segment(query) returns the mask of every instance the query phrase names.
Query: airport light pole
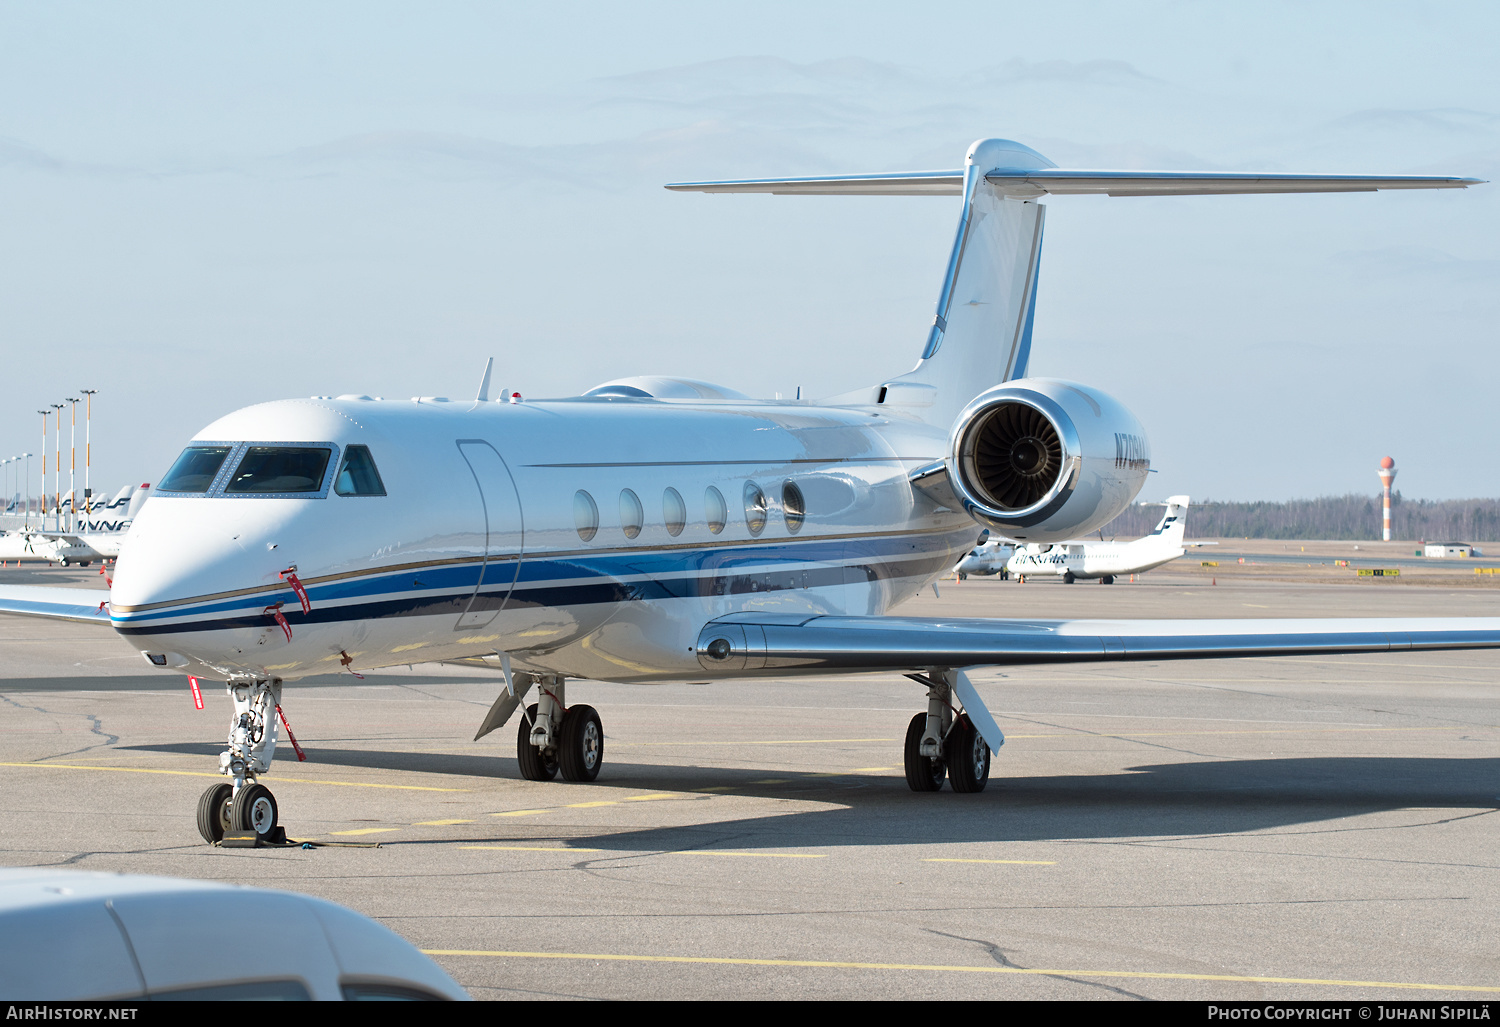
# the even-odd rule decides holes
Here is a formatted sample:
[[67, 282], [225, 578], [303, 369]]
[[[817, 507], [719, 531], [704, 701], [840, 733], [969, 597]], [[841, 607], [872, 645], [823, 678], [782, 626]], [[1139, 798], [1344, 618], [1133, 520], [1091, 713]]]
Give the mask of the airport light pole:
[[90, 480], [91, 458], [91, 419], [92, 397], [99, 390], [87, 389], [80, 389], [80, 393], [87, 397], [86, 414], [85, 448], [86, 452], [85, 469], [85, 481], [84, 494], [86, 518], [91, 515], [91, 493]]
[[70, 492], [69, 531], [76, 530], [77, 516], [77, 500], [75, 480], [76, 470], [76, 407], [80, 400], [75, 397], [70, 397], [65, 400], [70, 406]]
[[25, 460], [25, 485], [26, 509], [24, 527], [29, 529], [30, 525], [29, 519], [30, 515], [29, 473], [29, 460], [33, 454], [27, 453], [23, 454]]
[[40, 528], [45, 531], [46, 465], [46, 425], [47, 419], [50, 414], [50, 410], [42, 410], [38, 411], [43, 417], [42, 431], [41, 478], [41, 489], [39, 506], [40, 520]]
[[15, 458], [6, 458], [0, 461], [0, 467], [4, 467], [4, 472], [5, 480], [4, 484], [6, 490], [4, 504], [0, 511], [7, 515], [9, 514], [12, 493], [10, 489], [10, 464], [14, 462]]
[[60, 487], [60, 417], [64, 404], [56, 403], [50, 405], [56, 412], [54, 424], [54, 530], [61, 531]]

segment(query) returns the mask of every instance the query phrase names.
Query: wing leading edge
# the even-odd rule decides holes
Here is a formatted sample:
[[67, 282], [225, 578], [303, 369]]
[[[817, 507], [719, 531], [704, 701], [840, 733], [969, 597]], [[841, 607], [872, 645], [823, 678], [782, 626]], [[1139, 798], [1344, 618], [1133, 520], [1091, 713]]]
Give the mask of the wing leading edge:
[[0, 585], [0, 613], [16, 614], [68, 621], [111, 624], [107, 607], [110, 595], [108, 590], [98, 589], [34, 586]]
[[1045, 621], [737, 614], [711, 621], [700, 633], [695, 653], [704, 669], [773, 674], [791, 670], [828, 672], [1101, 661], [1301, 655], [1500, 647], [1500, 618], [1405, 618], [1217, 620], [1093, 620]]

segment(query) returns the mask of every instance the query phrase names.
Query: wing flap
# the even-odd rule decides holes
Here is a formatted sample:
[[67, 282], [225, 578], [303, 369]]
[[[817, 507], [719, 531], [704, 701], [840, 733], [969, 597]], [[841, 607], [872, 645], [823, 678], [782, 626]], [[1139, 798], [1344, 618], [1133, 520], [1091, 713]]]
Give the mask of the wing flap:
[[108, 590], [98, 589], [33, 586], [0, 585], [0, 613], [5, 613], [79, 622], [110, 624], [107, 606], [110, 595]]
[[1104, 620], [1040, 621], [737, 614], [710, 622], [700, 634], [696, 651], [704, 669], [774, 673], [796, 669], [828, 672], [1045, 663], [1355, 653], [1418, 649], [1500, 648], [1500, 618], [1389, 618], [1222, 620]]

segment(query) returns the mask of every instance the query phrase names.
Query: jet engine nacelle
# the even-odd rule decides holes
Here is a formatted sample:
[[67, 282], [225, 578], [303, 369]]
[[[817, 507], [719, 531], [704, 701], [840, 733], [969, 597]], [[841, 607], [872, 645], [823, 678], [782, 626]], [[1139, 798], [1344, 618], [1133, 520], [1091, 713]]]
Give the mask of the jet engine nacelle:
[[945, 462], [949, 486], [967, 513], [1000, 535], [1023, 542], [1055, 542], [1076, 538], [1103, 526], [1126, 508], [1144, 485], [1149, 467], [1149, 445], [1143, 427], [1122, 403], [1096, 389], [1057, 379], [1017, 379], [988, 390], [969, 403], [955, 421]]

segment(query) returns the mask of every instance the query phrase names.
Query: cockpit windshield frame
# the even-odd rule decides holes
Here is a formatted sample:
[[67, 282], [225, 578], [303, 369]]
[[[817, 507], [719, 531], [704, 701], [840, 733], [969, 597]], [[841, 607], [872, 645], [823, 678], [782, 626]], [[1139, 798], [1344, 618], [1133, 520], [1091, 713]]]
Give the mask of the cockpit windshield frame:
[[[231, 450], [224, 460], [210, 488], [205, 492], [183, 492], [163, 491], [154, 493], [159, 497], [257, 499], [322, 499], [328, 496], [337, 471], [340, 466], [341, 446], [325, 441], [249, 440], [212, 442], [193, 439], [185, 448], [195, 448], [228, 446]], [[244, 492], [226, 493], [226, 489], [233, 475], [250, 449], [262, 447], [275, 448], [324, 449], [329, 455], [318, 490], [291, 492]]]

